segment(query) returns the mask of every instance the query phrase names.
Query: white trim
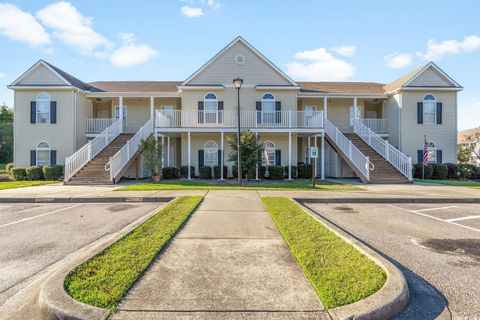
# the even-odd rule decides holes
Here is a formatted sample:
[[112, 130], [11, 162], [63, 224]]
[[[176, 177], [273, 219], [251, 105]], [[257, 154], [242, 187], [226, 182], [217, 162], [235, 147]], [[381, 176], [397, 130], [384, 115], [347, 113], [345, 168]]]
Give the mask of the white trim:
[[125, 98], [146, 98], [150, 97], [161, 98], [174, 98], [181, 97], [180, 92], [179, 91], [175, 92], [94, 92], [96, 93], [91, 92], [85, 93], [86, 97], [93, 98], [117, 98], [121, 96]]
[[[427, 93], [423, 96], [422, 105], [422, 117], [423, 119], [422, 124], [429, 125], [436, 125], [437, 123], [437, 99], [435, 95], [431, 93]], [[433, 114], [434, 114], [433, 122], [430, 122], [426, 123], [425, 120], [425, 102], [434, 104], [434, 110]], [[434, 98], [434, 100], [425, 100], [425, 98], [428, 94]]]
[[403, 87], [397, 90], [396, 91], [396, 92], [401, 91], [423, 91], [427, 90], [436, 91], [462, 91], [463, 89], [463, 87]]
[[[34, 85], [28, 86], [29, 85], [17, 86], [10, 85], [6, 87], [9, 89], [20, 90], [27, 90], [25, 89], [32, 90], [71, 90], [78, 89], [74, 86], [67, 85], [63, 86], [44, 86], [46, 85], [38, 86]], [[83, 91], [79, 89], [79, 90], [83, 92], [85, 91]]]
[[[276, 147], [274, 143], [272, 141], [268, 140], [263, 142], [263, 146], [264, 146], [262, 154], [262, 158], [261, 160], [262, 166], [275, 166], [276, 164]], [[267, 148], [265, 148], [265, 146], [267, 143], [272, 145], [273, 147], [273, 164], [271, 165], [267, 163], [267, 165], [264, 161], [265, 157], [264, 157], [267, 152]], [[269, 161], [270, 163], [270, 158]]]
[[216, 60], [225, 52], [238, 42], [240, 42], [246, 46], [258, 56], [263, 61], [277, 72], [284, 78], [294, 86], [298, 86], [294, 80], [293, 80], [280, 69], [264, 56], [244, 39], [240, 35], [229, 44], [220, 51], [189, 77], [179, 86], [184, 86], [209, 66]]
[[64, 78], [44, 61], [40, 59], [39, 61], [38, 61], [26, 71], [9, 86], [16, 86], [16, 84], [22, 80], [29, 74], [38, 66], [41, 65], [48, 69], [50, 71], [56, 76], [63, 82], [67, 85], [74, 86]]
[[403, 90], [403, 87], [408, 87], [410, 84], [412, 82], [422, 74], [429, 68], [432, 67], [437, 71], [449, 81], [457, 88], [461, 88], [461, 86], [455, 81], [432, 61], [427, 64], [418, 72], [411, 78], [405, 83], [401, 86]]
[[185, 85], [181, 85], [176, 87], [182, 90], [186, 90], [189, 91], [189, 90], [193, 91], [198, 90], [204, 91], [205, 90], [221, 90], [225, 89], [226, 86], [222, 85], [212, 85], [198, 86], [190, 85], [192, 86]]
[[[47, 151], [48, 153], [48, 162], [47, 166], [50, 165], [51, 165], [51, 147], [49, 143], [45, 141], [41, 141], [36, 145], [35, 152], [35, 165], [38, 166], [39, 166], [38, 161], [38, 152], [41, 151]], [[40, 148], [39, 145], [43, 143], [45, 143], [49, 146], [45, 148]], [[45, 166], [45, 163], [44, 165], [41, 166]]]
[[[35, 124], [41, 124], [39, 125], [46, 124], [51, 124], [51, 104], [52, 100], [50, 95], [46, 92], [42, 92], [44, 91], [37, 93], [35, 100]], [[40, 101], [45, 103], [46, 102], [48, 101], [48, 117], [46, 122], [40, 122], [39, 119], [39, 96], [43, 94], [46, 94], [48, 97], [48, 99], [40, 99]], [[47, 114], [47, 112], [44, 113]]]
[[326, 98], [324, 97], [331, 98], [352, 98], [356, 97], [368, 99], [387, 99], [389, 95], [385, 94], [368, 94], [346, 93], [328, 93], [308, 92], [298, 92], [297, 96], [299, 97], [297, 98]]

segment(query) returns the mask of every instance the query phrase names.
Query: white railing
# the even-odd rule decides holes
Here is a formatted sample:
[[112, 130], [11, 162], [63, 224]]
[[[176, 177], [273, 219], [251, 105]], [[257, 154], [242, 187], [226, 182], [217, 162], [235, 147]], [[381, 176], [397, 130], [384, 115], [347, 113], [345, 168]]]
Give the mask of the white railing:
[[115, 118], [87, 118], [86, 123], [86, 133], [99, 133], [103, 131], [108, 127], [113, 124], [116, 120]]
[[350, 160], [353, 164], [361, 173], [365, 177], [367, 181], [369, 180], [370, 162], [369, 157], [366, 156], [345, 136], [343, 134], [334, 124], [327, 119], [325, 119], [325, 132], [330, 138], [338, 147]]
[[[242, 128], [324, 128], [324, 120], [323, 111], [299, 111], [289, 110], [269, 112], [265, 112], [253, 110], [241, 110], [240, 113], [241, 124]], [[238, 114], [236, 110], [227, 110], [215, 112], [171, 110], [157, 110], [156, 115], [156, 127], [163, 128], [177, 128], [181, 127], [192, 128], [233, 128], [237, 127], [237, 118]]]
[[110, 158], [109, 162], [106, 164], [105, 169], [106, 171], [110, 171], [110, 178], [113, 182], [114, 179], [121, 171], [129, 161], [136, 153], [138, 151], [140, 142], [143, 139], [145, 139], [152, 134], [153, 130], [153, 120], [151, 117], [139, 130], [114, 156]]
[[410, 180], [412, 180], [412, 159], [401, 152], [365, 125], [357, 118], [354, 122], [354, 132], [366, 142], [370, 146], [405, 176]]
[[366, 127], [370, 128], [373, 132], [378, 133], [387, 133], [388, 131], [388, 124], [387, 119], [375, 118], [362, 118], [364, 119], [359, 119]]
[[123, 131], [123, 124], [121, 120], [117, 120], [112, 124], [100, 133], [72, 155], [70, 157], [66, 157], [65, 162], [65, 168], [64, 181], [67, 182], [72, 177], [84, 166], [106, 147], [110, 143]]

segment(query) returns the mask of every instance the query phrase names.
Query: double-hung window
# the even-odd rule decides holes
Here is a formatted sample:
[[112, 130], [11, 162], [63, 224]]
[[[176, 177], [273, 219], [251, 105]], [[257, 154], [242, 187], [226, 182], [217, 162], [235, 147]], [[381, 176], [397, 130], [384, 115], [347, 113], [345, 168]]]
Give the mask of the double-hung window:
[[424, 96], [423, 103], [423, 123], [426, 124], [435, 124], [436, 122], [436, 98], [432, 94], [428, 94]]
[[36, 165], [39, 166], [47, 166], [51, 164], [50, 153], [50, 147], [48, 143], [46, 142], [41, 142], [37, 145], [36, 150]]
[[51, 99], [50, 97], [47, 93], [43, 92], [37, 95], [36, 100], [36, 123], [43, 123], [47, 124], [50, 123], [50, 117]]

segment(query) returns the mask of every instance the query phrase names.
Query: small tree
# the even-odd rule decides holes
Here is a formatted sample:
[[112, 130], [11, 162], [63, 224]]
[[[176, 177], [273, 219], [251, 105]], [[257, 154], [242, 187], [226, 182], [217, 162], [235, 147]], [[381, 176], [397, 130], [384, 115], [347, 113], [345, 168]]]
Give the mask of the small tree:
[[152, 135], [145, 139], [142, 139], [139, 145], [139, 151], [143, 154], [145, 161], [145, 165], [147, 169], [151, 171], [152, 177], [155, 180], [159, 179], [160, 173], [161, 172], [163, 151], [162, 144]]
[[472, 147], [464, 147], [461, 145], [457, 145], [457, 159], [460, 164], [464, 164], [469, 163], [472, 153], [473, 152]]
[[[261, 159], [259, 158], [259, 154], [263, 148], [263, 144], [260, 144], [256, 136], [253, 132], [247, 130], [242, 132], [240, 136], [241, 163], [243, 176], [247, 179], [255, 175], [256, 167], [257, 165], [261, 165]], [[229, 160], [233, 162], [238, 169], [237, 142], [237, 135], [227, 136], [227, 142], [232, 150], [229, 155]]]

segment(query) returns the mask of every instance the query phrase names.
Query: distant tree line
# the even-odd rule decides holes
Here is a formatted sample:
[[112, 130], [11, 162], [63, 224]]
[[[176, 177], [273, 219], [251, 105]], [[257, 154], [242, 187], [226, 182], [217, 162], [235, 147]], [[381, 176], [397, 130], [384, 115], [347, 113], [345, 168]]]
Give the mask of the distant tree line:
[[13, 119], [14, 115], [13, 110], [3, 105], [0, 109], [0, 163], [4, 164], [9, 163], [13, 161]]

